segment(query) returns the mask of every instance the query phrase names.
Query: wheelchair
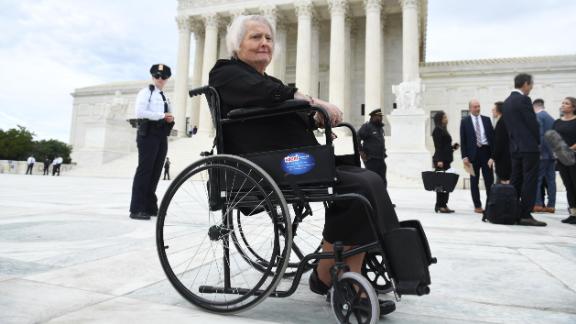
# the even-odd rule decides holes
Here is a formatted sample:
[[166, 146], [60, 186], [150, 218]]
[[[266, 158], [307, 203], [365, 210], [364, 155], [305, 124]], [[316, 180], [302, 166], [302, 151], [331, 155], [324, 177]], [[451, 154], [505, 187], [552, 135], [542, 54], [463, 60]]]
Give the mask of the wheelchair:
[[[335, 259], [335, 265], [331, 270], [333, 285], [330, 292], [330, 303], [337, 320], [342, 323], [376, 323], [379, 318], [378, 294], [394, 292], [397, 302], [402, 295], [424, 295], [429, 293], [430, 278], [428, 267], [437, 261], [432, 257], [424, 230], [418, 220], [400, 221], [397, 227], [383, 233], [377, 229], [377, 220], [368, 199], [357, 193], [338, 194], [334, 192], [337, 162], [361, 166], [356, 144], [352, 155], [335, 156], [328, 114], [321, 107], [311, 106], [305, 101], [290, 100], [275, 107], [234, 109], [225, 116], [221, 115], [219, 93], [212, 87], [206, 86], [188, 91], [190, 96], [204, 95], [208, 102], [216, 134], [212, 151], [203, 153], [203, 158], [186, 167], [173, 181], [167, 190], [160, 205], [156, 229], [156, 244], [162, 267], [170, 283], [186, 300], [207, 311], [222, 314], [234, 314], [255, 306], [268, 297], [287, 297], [294, 293], [304, 273], [314, 268], [320, 259]], [[224, 145], [222, 128], [227, 124], [297, 112], [322, 113], [325, 119], [325, 144], [278, 151], [252, 153], [240, 156], [227, 154]], [[336, 201], [352, 199], [360, 201], [367, 215], [375, 237], [374, 242], [345, 251], [339, 242], [334, 242], [334, 252], [320, 252], [325, 207]], [[362, 274], [347, 271], [344, 259], [359, 253], [366, 253]], [[358, 143], [354, 129], [350, 124], [337, 125], [350, 130], [354, 144]]]

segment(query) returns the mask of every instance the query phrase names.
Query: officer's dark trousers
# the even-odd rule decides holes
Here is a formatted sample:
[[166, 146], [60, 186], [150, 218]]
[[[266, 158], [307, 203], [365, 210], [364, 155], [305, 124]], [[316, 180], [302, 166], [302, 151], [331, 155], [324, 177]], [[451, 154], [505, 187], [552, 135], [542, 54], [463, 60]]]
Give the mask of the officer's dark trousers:
[[365, 168], [376, 173], [382, 178], [384, 185], [385, 188], [387, 188], [387, 184], [386, 175], [387, 167], [385, 163], [384, 159], [370, 159], [366, 161], [365, 162]]
[[32, 175], [33, 168], [34, 164], [28, 164], [26, 172], [26, 174], [28, 174]]
[[157, 203], [157, 198], [155, 192], [159, 181], [167, 151], [167, 137], [163, 127], [150, 126], [146, 136], [137, 135], [137, 144], [139, 155], [139, 160], [137, 169], [134, 178], [132, 190], [132, 195], [130, 207], [130, 212], [134, 213], [139, 212], [145, 212], [153, 214], [157, 213], [158, 208]]
[[537, 153], [512, 153], [511, 158], [512, 166], [511, 183], [519, 194], [518, 195], [520, 199], [520, 218], [529, 218], [532, 209], [534, 205], [537, 191], [537, 184], [540, 158], [540, 153], [536, 152]]
[[489, 192], [492, 185], [494, 181], [493, 170], [488, 167], [488, 162], [491, 154], [489, 146], [485, 145], [477, 149], [476, 160], [472, 162], [473, 169], [476, 176], [470, 176], [471, 193], [473, 202], [475, 208], [482, 208], [482, 203], [480, 197], [479, 185], [480, 171], [481, 170], [486, 190], [486, 199], [488, 198]]

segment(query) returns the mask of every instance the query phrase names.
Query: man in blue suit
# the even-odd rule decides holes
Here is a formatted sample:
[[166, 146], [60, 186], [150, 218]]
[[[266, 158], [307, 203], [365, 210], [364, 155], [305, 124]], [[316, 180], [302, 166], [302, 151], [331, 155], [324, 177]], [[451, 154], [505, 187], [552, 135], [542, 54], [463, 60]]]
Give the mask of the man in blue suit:
[[489, 191], [494, 181], [492, 168], [493, 164], [492, 156], [494, 151], [494, 130], [490, 118], [485, 116], [480, 115], [480, 104], [478, 100], [474, 99], [469, 102], [469, 115], [462, 119], [460, 127], [461, 151], [463, 162], [467, 167], [472, 167], [474, 174], [470, 176], [471, 190], [472, 199], [474, 204], [474, 211], [481, 214], [483, 211], [478, 184], [481, 170], [486, 190], [486, 197], [488, 197]]
[[520, 199], [520, 211], [518, 225], [533, 226], [545, 226], [548, 224], [536, 220], [530, 213], [534, 205], [536, 196], [538, 175], [540, 158], [540, 129], [529, 94], [533, 87], [533, 78], [530, 74], [521, 73], [516, 76], [514, 80], [515, 89], [505, 101], [503, 107], [503, 117], [507, 127], [510, 140], [510, 149], [512, 164], [511, 184], [515, 187]]

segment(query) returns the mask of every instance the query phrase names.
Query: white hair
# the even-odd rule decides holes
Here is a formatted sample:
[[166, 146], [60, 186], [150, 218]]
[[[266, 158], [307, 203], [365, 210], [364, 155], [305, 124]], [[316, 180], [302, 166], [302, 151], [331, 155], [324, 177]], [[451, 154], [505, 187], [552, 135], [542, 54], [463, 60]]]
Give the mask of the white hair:
[[259, 15], [240, 15], [235, 18], [229, 26], [227, 31], [226, 42], [228, 53], [230, 57], [237, 57], [237, 54], [240, 48], [240, 45], [245, 36], [247, 31], [246, 28], [247, 22], [252, 21], [258, 22], [267, 25], [271, 31], [272, 40], [274, 41], [272, 50], [274, 54], [275, 42], [275, 31], [269, 20], [265, 16]]

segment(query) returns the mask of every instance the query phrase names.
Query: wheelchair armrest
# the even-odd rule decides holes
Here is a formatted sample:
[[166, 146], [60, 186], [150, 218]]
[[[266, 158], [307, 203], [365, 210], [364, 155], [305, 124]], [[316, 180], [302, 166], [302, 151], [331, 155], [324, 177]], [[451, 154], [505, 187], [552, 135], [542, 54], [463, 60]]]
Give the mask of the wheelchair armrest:
[[304, 111], [311, 111], [312, 107], [309, 105], [308, 101], [302, 100], [287, 100], [277, 105], [266, 107], [237, 108], [230, 111], [226, 116], [230, 119], [242, 119], [252, 117], [265, 117], [265, 116], [289, 113]]
[[353, 160], [353, 165], [360, 167], [361, 166], [359, 150], [359, 143], [356, 130], [355, 130], [354, 126], [348, 123], [344, 122], [341, 123], [335, 126], [335, 128], [342, 127], [348, 128], [350, 130], [352, 137], [353, 145], [353, 149], [354, 153], [352, 158]]
[[298, 112], [307, 112], [316, 111], [323, 115], [325, 122], [326, 145], [332, 145], [332, 129], [330, 120], [330, 116], [326, 110], [322, 107], [308, 104], [310, 102], [303, 100], [287, 100], [277, 105], [265, 107], [235, 108], [228, 112], [227, 116], [227, 120], [222, 120], [222, 123], [235, 122], [251, 119], [255, 119]]

